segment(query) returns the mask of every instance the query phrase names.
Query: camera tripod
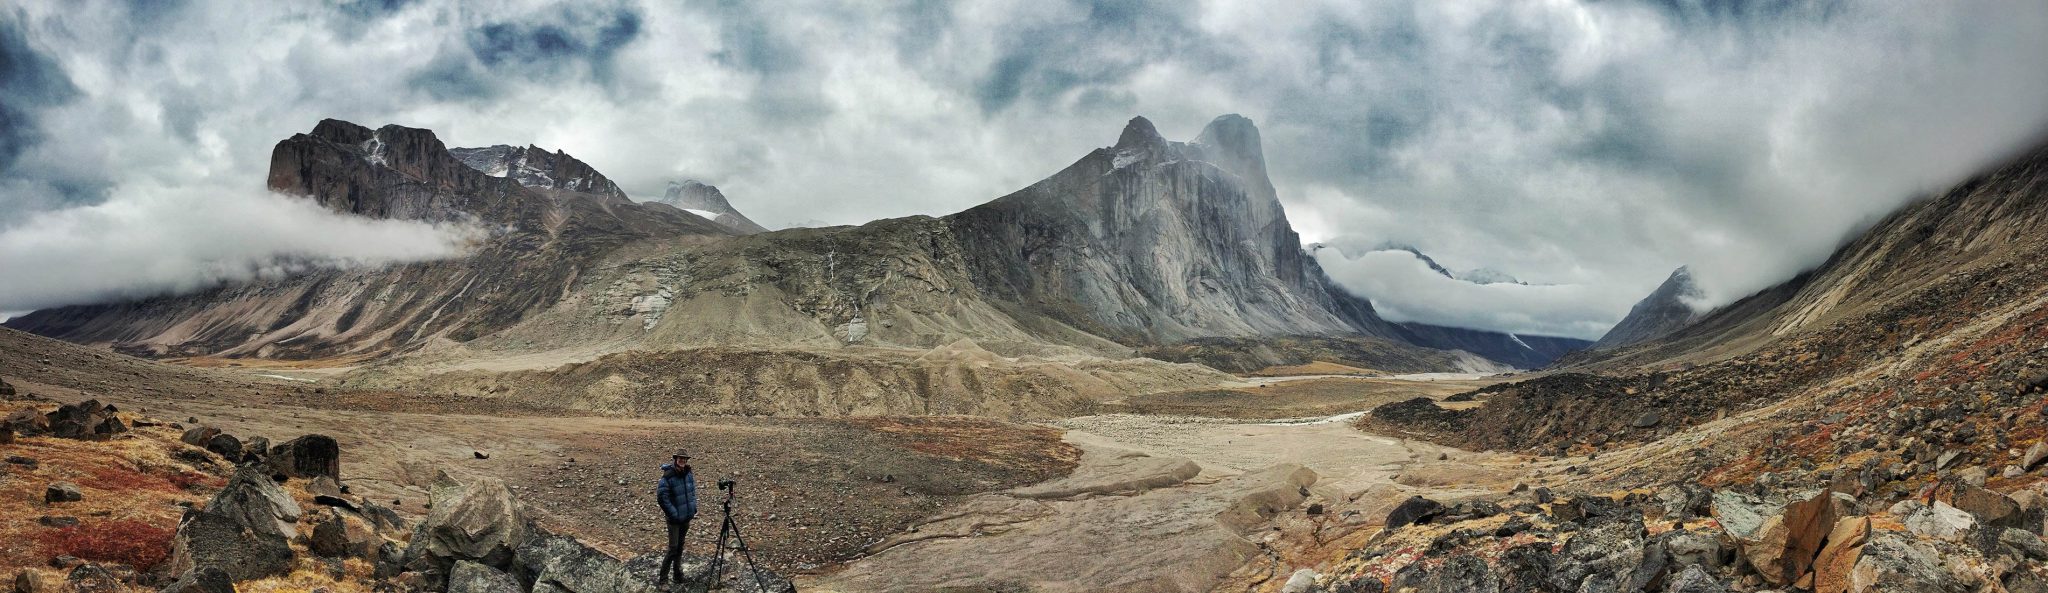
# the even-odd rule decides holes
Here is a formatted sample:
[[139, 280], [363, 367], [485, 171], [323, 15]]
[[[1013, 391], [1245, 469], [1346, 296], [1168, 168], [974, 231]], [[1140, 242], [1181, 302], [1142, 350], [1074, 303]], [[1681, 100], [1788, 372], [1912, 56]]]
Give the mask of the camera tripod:
[[[736, 488], [733, 482], [728, 480], [721, 480], [718, 487], [727, 492], [722, 502], [723, 520], [708, 574], [709, 587], [714, 589], [723, 587], [723, 571], [726, 567], [725, 561], [728, 549], [735, 550], [744, 558], [758, 590], [764, 593], [768, 591], [761, 579], [759, 566], [752, 557], [751, 552], [740, 532], [740, 528], [733, 516], [732, 509]], [[729, 540], [734, 544], [728, 547]]]

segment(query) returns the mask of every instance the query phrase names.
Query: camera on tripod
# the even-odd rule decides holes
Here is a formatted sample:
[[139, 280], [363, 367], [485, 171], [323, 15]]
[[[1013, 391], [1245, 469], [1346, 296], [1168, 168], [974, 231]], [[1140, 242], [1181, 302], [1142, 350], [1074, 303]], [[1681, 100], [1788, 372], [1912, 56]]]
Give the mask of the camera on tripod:
[[717, 489], [722, 490], [731, 490], [735, 485], [735, 481], [731, 479], [720, 479], [716, 484]]

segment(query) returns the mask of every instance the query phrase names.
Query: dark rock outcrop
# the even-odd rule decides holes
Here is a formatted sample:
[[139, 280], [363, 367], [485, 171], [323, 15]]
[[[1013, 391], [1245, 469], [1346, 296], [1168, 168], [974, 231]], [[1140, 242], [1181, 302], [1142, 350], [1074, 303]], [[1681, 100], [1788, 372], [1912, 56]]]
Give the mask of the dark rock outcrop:
[[332, 437], [314, 434], [300, 437], [272, 447], [266, 458], [270, 469], [282, 475], [298, 478], [311, 478], [326, 477], [334, 480], [338, 483], [340, 479], [340, 444]]

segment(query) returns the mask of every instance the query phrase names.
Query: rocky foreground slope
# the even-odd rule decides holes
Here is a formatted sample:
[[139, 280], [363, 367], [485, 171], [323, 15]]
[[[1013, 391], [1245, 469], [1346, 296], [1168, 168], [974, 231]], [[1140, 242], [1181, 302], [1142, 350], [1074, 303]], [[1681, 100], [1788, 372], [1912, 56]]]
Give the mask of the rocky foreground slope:
[[[14, 591], [168, 591], [177, 593], [298, 590], [481, 593], [655, 591], [656, 554], [621, 559], [571, 536], [550, 533], [536, 525], [520, 498], [502, 481], [486, 477], [455, 478], [443, 471], [434, 482], [424, 516], [406, 517], [381, 502], [351, 493], [343, 474], [340, 447], [332, 437], [308, 435], [274, 445], [261, 438], [242, 439], [209, 427], [168, 422], [93, 401], [58, 406], [14, 392], [0, 381], [0, 404], [9, 413], [0, 425], [0, 443], [9, 452], [0, 482], [8, 543], [0, 545], [0, 565]], [[715, 583], [735, 591], [789, 591], [789, 582], [780, 575], [741, 567], [712, 575], [708, 557], [692, 554], [685, 559], [685, 582], [669, 590], [704, 590]]]

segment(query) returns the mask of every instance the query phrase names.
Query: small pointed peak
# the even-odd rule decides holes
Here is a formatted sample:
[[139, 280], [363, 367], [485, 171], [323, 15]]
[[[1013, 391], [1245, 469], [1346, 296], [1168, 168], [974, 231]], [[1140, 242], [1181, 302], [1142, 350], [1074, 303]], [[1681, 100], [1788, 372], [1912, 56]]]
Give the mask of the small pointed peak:
[[1123, 130], [1116, 145], [1117, 148], [1127, 148], [1161, 143], [1165, 141], [1157, 131], [1154, 125], [1146, 118], [1139, 116], [1131, 119]]

